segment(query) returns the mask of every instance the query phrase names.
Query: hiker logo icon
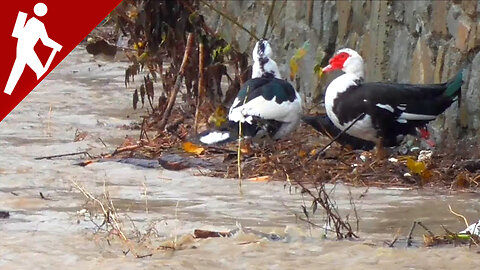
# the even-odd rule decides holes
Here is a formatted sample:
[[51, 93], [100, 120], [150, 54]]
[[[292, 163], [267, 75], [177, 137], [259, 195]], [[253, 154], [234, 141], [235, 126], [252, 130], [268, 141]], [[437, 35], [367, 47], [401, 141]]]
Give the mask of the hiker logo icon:
[[[16, 58], [6, 85], [4, 93], [11, 95], [27, 64], [35, 72], [37, 80], [41, 78], [49, 68], [54, 58], [56, 53], [62, 49], [62, 45], [61, 45], [49, 38], [44, 24], [38, 19], [34, 17], [30, 18], [27, 22], [27, 14], [20, 11], [18, 15], [13, 29], [12, 36], [17, 39]], [[34, 49], [35, 46], [39, 40], [46, 46], [53, 49], [44, 67]], [[37, 3], [34, 7], [34, 14], [38, 17], [42, 17], [46, 14], [48, 9], [46, 5], [42, 3]]]

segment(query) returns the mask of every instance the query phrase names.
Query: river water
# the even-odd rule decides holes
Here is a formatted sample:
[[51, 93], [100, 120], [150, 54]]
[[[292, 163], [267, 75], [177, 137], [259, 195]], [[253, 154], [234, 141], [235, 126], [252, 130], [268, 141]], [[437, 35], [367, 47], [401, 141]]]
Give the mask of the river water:
[[[360, 220], [359, 239], [352, 241], [337, 241], [331, 236], [327, 239], [322, 238], [323, 230], [312, 227], [296, 218], [294, 213], [301, 215], [301, 204], [309, 200], [297, 192], [290, 193], [283, 182], [255, 182], [243, 181], [241, 191], [237, 180], [209, 178], [195, 175], [195, 171], [175, 172], [158, 169], [147, 169], [113, 162], [97, 163], [84, 167], [74, 166], [82, 157], [68, 157], [50, 160], [34, 160], [35, 157], [84, 151], [94, 154], [113, 151], [127, 135], [138, 137], [138, 131], [123, 128], [139, 120], [140, 112], [131, 110], [131, 89], [126, 90], [123, 82], [125, 62], [97, 62], [81, 48], [77, 48], [0, 124], [0, 210], [11, 212], [9, 219], [0, 219], [0, 269], [216, 269], [480, 269], [480, 255], [477, 248], [447, 246], [428, 248], [422, 246], [422, 229], [416, 229], [413, 235], [417, 247], [405, 248], [405, 240], [413, 221], [421, 221], [436, 233], [442, 233], [441, 223], [454, 232], [463, 229], [465, 224], [449, 213], [448, 205], [465, 215], [470, 221], [478, 220], [480, 214], [479, 193], [452, 193], [444, 191], [352, 188], [338, 184], [332, 195], [342, 213], [352, 213], [349, 190], [355, 200]], [[121, 252], [128, 249], [119, 241], [112, 240], [109, 245], [104, 234], [95, 232], [95, 224], [76, 213], [85, 207], [86, 198], [73, 186], [74, 181], [96, 196], [104, 193], [104, 186], [110, 195], [120, 216], [129, 215], [140, 232], [154, 226], [157, 232], [152, 257], [138, 258]], [[244, 228], [232, 237], [192, 240], [185, 236], [197, 229], [228, 231], [237, 228]], [[155, 248], [155, 243], [176, 238], [180, 248], [174, 251]], [[384, 241], [392, 239], [398, 231], [401, 238], [394, 249], [385, 246]], [[262, 233], [277, 233], [281, 238], [276, 241], [263, 237], [258, 233], [250, 233], [249, 228]], [[88, 133], [84, 140], [73, 142], [76, 130]], [[321, 213], [315, 221], [321, 224]]]

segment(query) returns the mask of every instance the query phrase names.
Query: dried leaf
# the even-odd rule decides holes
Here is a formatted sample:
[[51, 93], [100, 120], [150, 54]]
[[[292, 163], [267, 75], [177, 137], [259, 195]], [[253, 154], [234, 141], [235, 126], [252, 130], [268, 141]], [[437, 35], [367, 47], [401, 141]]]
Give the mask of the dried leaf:
[[469, 183], [467, 173], [465, 172], [460, 172], [456, 177], [454, 182], [456, 187], [459, 188], [464, 188], [468, 187]]
[[84, 131], [80, 132], [77, 130], [75, 134], [74, 142], [82, 141], [88, 136], [88, 132]]
[[420, 161], [416, 161], [411, 158], [407, 158], [407, 166], [410, 170], [411, 172], [421, 175], [425, 170], [426, 172], [426, 167], [425, 163]]
[[249, 178], [247, 179], [248, 181], [257, 182], [266, 182], [270, 180], [271, 178], [271, 176], [267, 176], [269, 175], [265, 176], [261, 176]]
[[137, 89], [136, 89], [133, 95], [133, 107], [135, 111], [137, 108], [137, 104], [139, 100], [138, 93]]
[[307, 209], [303, 204], [301, 207], [303, 212], [307, 219], [309, 218], [309, 215]]
[[222, 106], [218, 106], [214, 112], [215, 113], [212, 113], [208, 119], [208, 122], [215, 125], [217, 127], [219, 127], [223, 125], [227, 120], [227, 116], [225, 108]]
[[185, 142], [184, 144], [183, 142], [183, 147], [184, 151], [188, 153], [192, 153], [197, 155], [201, 155], [205, 150], [204, 148], [196, 145], [190, 142]]
[[312, 214], [315, 214], [316, 210], [317, 212], [318, 204], [316, 200], [312, 202]]
[[224, 232], [212, 231], [196, 229], [194, 232], [193, 236], [196, 238], [204, 239], [206, 238], [223, 237], [229, 237], [233, 234], [229, 232]]
[[145, 83], [145, 89], [148, 96], [149, 97], [153, 100], [154, 96], [154, 92], [153, 81], [151, 80], [149, 76], [145, 76], [147, 77], [144, 77]]
[[145, 87], [143, 83], [140, 87], [140, 94], [142, 105], [144, 105], [146, 90], [145, 92]]

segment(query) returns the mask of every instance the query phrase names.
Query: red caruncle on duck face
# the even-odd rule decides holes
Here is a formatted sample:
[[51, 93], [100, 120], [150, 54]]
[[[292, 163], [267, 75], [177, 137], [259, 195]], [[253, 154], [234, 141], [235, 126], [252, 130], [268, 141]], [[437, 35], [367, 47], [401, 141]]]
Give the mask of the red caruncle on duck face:
[[323, 72], [327, 72], [335, 70], [339, 70], [343, 69], [345, 61], [351, 56], [348, 53], [344, 52], [340, 52], [329, 60], [329, 65], [324, 68], [323, 67]]

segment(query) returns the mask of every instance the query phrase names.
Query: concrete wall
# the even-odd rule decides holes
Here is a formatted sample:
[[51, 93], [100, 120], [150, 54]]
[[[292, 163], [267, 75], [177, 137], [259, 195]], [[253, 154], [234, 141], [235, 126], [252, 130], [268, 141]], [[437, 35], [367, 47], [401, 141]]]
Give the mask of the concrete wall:
[[[266, 36], [272, 40], [275, 52], [275, 59], [279, 64], [282, 73], [286, 79], [289, 73], [288, 63], [295, 50], [308, 40], [310, 45], [307, 55], [301, 63], [298, 79], [294, 83], [307, 101], [307, 109], [322, 100], [323, 90], [332, 77], [325, 76], [320, 81], [312, 69], [317, 64], [325, 65], [335, 50], [344, 47], [350, 47], [358, 51], [365, 59], [367, 72], [367, 81], [387, 81], [409, 83], [435, 83], [447, 81], [462, 67], [466, 68], [461, 107], [453, 106], [431, 126], [446, 132], [442, 132], [444, 138], [473, 137], [480, 132], [480, 8], [480, 0], [456, 1], [451, 0], [447, 1], [434, 0], [426, 1], [388, 1], [348, 0], [336, 1], [302, 0], [288, 1], [276, 0], [274, 12], [274, 30]], [[215, 5], [235, 17], [245, 26], [261, 37], [272, 1], [219, 1]], [[207, 21], [229, 41], [234, 43], [239, 49], [251, 52], [254, 42], [247, 33], [223, 18], [205, 9], [208, 16]]]

